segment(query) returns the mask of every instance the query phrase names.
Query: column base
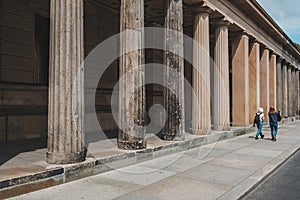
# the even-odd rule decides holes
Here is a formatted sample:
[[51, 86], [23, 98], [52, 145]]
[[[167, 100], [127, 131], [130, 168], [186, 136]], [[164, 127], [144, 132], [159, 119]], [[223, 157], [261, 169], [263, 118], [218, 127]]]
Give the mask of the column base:
[[122, 141], [118, 139], [118, 148], [125, 150], [135, 150], [146, 149], [147, 143], [144, 138], [134, 138], [131, 140], [124, 140]]
[[185, 140], [185, 136], [183, 134], [179, 135], [169, 135], [163, 134], [161, 138], [162, 140], [169, 141], [184, 141]]
[[230, 131], [230, 126], [215, 126], [215, 124], [212, 128], [213, 130], [220, 131]]
[[194, 129], [193, 132], [193, 134], [198, 135], [209, 135], [211, 133], [211, 129]]
[[[235, 127], [247, 127], [251, 124], [247, 123], [242, 123], [244, 122], [238, 123], [234, 123], [233, 121], [232, 126]], [[253, 124], [253, 119], [252, 122]]]
[[86, 155], [86, 149], [80, 152], [67, 154], [60, 154], [49, 152], [46, 153], [46, 154], [47, 160], [46, 158], [47, 163], [52, 164], [68, 164], [77, 163], [85, 161]]

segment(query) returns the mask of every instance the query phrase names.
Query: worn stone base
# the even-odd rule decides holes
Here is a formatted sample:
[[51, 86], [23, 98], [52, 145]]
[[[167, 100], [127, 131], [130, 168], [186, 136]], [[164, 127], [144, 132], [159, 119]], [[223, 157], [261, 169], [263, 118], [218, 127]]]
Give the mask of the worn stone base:
[[228, 126], [213, 126], [212, 129], [218, 131], [230, 131], [230, 127]]
[[68, 154], [68, 155], [52, 153], [51, 152], [47, 152], [46, 154], [47, 160], [46, 158], [47, 163], [52, 164], [67, 164], [83, 162], [85, 160], [86, 154], [86, 150], [83, 151], [75, 153]]
[[171, 135], [163, 134], [162, 137], [163, 140], [168, 141], [183, 141], [185, 139], [184, 135]]
[[192, 130], [193, 134], [198, 135], [207, 135], [211, 134], [211, 129], [198, 129], [196, 130]]
[[118, 148], [125, 150], [136, 150], [145, 149], [147, 145], [145, 138], [143, 138], [133, 137], [125, 133], [119, 133], [118, 140]]

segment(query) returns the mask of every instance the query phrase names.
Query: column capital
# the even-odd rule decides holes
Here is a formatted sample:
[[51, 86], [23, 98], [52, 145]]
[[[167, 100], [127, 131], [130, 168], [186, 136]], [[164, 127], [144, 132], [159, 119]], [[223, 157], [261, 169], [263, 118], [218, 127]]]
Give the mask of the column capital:
[[266, 50], [271, 51], [271, 49], [266, 45], [262, 43], [261, 42], [261, 46], [262, 50]]
[[289, 63], [286, 59], [282, 58], [282, 62], [284, 66], [287, 66]]
[[283, 62], [283, 58], [278, 55], [277, 56], [277, 62]]
[[227, 20], [222, 17], [223, 18], [221, 18], [211, 21], [214, 27], [215, 26], [217, 28], [224, 27], [228, 28], [232, 23], [231, 22]]
[[206, 6], [198, 5], [194, 7], [197, 7], [192, 9], [192, 13], [193, 15], [202, 14], [210, 14], [212, 11], [212, 9]]

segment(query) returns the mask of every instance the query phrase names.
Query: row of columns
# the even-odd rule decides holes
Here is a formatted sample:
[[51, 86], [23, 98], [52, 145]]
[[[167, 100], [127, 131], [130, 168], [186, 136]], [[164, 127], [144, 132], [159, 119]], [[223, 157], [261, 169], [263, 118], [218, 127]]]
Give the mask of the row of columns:
[[[51, 0], [51, 24], [50, 33], [51, 37], [50, 54], [49, 112], [48, 143], [47, 162], [61, 164], [79, 162], [85, 159], [86, 150], [84, 144], [84, 104], [83, 31], [83, 0]], [[252, 120], [252, 116], [260, 105], [267, 110], [270, 105], [275, 105], [277, 100], [277, 107], [281, 108], [286, 116], [296, 115], [295, 106], [299, 111], [299, 71], [293, 69], [284, 62], [280, 63], [275, 54], [271, 54], [269, 49], [261, 46], [257, 41], [249, 42], [249, 35], [242, 33], [233, 38], [232, 45], [232, 113], [234, 126], [247, 126]], [[193, 57], [196, 69], [193, 74], [193, 85], [196, 96], [193, 100], [193, 105], [198, 104], [197, 110], [193, 110], [192, 126], [194, 134], [207, 134], [211, 129], [218, 130], [230, 130], [230, 97], [229, 74], [229, 21], [220, 21], [215, 23], [215, 36], [213, 82], [213, 100], [211, 99], [209, 37], [209, 17], [211, 10], [207, 7], [194, 10], [195, 17], [194, 26], [194, 40], [200, 44], [194, 46]], [[144, 26], [144, 0], [121, 0], [121, 31], [132, 29], [138, 30], [136, 34], [122, 35], [121, 42], [120, 77], [125, 74], [131, 73], [120, 82], [119, 105], [119, 123], [121, 127], [118, 137], [118, 147], [124, 149], [141, 149], [146, 147], [144, 123], [146, 108], [144, 81], [145, 71], [143, 67], [144, 61], [144, 50], [139, 50], [127, 53], [127, 49], [141, 49], [144, 41], [144, 34], [142, 30]], [[165, 47], [170, 50], [165, 52], [164, 61], [167, 66], [164, 74], [166, 83], [170, 88], [164, 91], [164, 102], [167, 116], [167, 120], [162, 135], [164, 140], [184, 139], [184, 59], [178, 55], [183, 55], [183, 39], [182, 34], [172, 34], [166, 31]], [[183, 7], [182, 0], [165, 0], [167, 5], [165, 23], [166, 28], [183, 33]], [[298, 92], [294, 94], [290, 88]], [[211, 108], [211, 101], [213, 105], [213, 112]]]
[[295, 67], [284, 60], [280, 58], [277, 63], [277, 78], [276, 83], [277, 87], [276, 89], [278, 97], [277, 100], [277, 108], [282, 111], [282, 115], [285, 117], [299, 116], [300, 112], [299, 114], [300, 109], [299, 94], [299, 69], [295, 68]]

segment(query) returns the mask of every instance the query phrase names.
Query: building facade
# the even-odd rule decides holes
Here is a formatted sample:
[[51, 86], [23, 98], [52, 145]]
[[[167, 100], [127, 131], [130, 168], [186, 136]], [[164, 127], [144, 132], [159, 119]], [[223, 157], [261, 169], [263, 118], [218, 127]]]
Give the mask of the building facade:
[[[88, 126], [84, 96], [84, 60], [97, 45], [121, 31], [138, 30], [144, 27], [157, 27], [175, 30], [178, 34], [170, 35], [166, 32], [164, 43], [171, 49], [173, 53], [152, 49], [125, 53], [111, 64], [100, 79], [95, 96], [95, 106], [98, 120], [108, 138], [118, 138], [118, 147], [124, 149], [136, 149], [147, 148], [146, 139], [147, 132], [142, 127], [148, 122], [147, 115], [150, 107], [156, 103], [165, 106], [167, 117], [161, 135], [162, 140], [184, 140], [184, 134], [209, 134], [211, 130], [227, 131], [232, 127], [247, 127], [252, 124], [254, 115], [258, 107], [263, 107], [266, 113], [272, 104], [283, 113], [284, 118], [299, 116], [299, 85], [300, 51], [283, 31], [255, 0], [236, 1], [224, 0], [86, 0], [2, 0], [1, 5], [0, 98], [0, 141], [6, 143], [17, 140], [27, 141], [38, 138], [48, 139], [44, 146], [48, 146], [47, 159], [48, 163], [63, 164], [83, 161], [86, 155], [85, 138], [93, 130]], [[149, 84], [135, 93], [133, 100], [127, 93], [138, 84], [143, 84], [147, 69], [131, 67], [133, 61], [139, 65], [150, 63], [160, 63], [167, 66], [165, 73], [152, 74], [151, 77], [162, 76], [178, 95], [175, 99], [170, 91], [157, 84]], [[133, 77], [136, 82], [126, 79], [120, 87], [119, 99], [131, 104], [120, 104], [119, 115], [120, 122], [131, 128], [120, 130], [113, 118], [111, 100], [113, 88], [123, 74], [132, 70], [136, 72]], [[145, 38], [151, 37], [142, 33], [134, 36], [126, 35], [121, 47], [121, 53], [133, 44], [142, 49]], [[191, 48], [194, 66], [184, 60], [180, 54], [186, 53], [184, 41], [180, 33], [187, 35], [199, 44]], [[186, 97], [183, 76], [193, 87], [195, 98]], [[179, 73], [178, 77], [173, 77], [169, 69], [174, 69]], [[188, 108], [193, 112], [185, 112]]]

